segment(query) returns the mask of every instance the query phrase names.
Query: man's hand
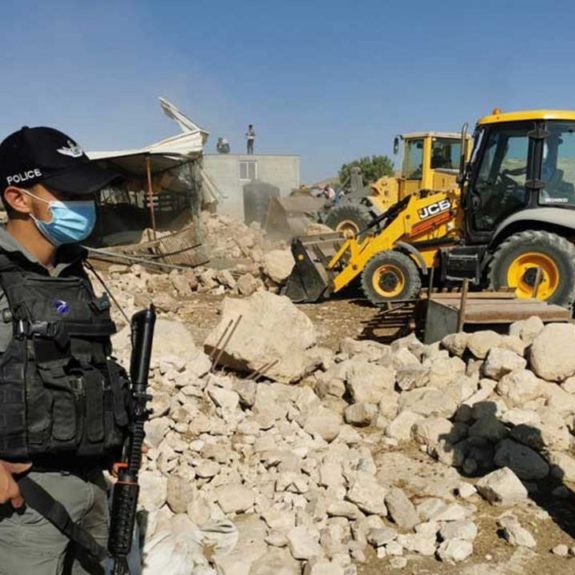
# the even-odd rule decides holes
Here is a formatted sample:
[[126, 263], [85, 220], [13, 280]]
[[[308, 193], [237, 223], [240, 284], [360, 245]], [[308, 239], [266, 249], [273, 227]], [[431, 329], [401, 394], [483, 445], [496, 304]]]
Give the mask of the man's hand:
[[30, 469], [33, 463], [12, 463], [4, 461], [0, 461], [0, 503], [2, 504], [10, 502], [13, 507], [17, 509], [23, 506], [24, 502], [17, 483], [13, 477], [15, 475], [23, 473]]

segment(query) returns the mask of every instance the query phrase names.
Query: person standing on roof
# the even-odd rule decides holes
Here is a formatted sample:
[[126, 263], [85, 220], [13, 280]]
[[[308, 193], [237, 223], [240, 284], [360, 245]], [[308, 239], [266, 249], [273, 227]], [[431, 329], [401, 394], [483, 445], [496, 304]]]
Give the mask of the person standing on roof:
[[248, 130], [246, 134], [247, 148], [247, 154], [249, 155], [253, 155], [254, 153], [254, 149], [255, 137], [256, 135], [252, 124], [248, 125]]
[[110, 316], [110, 303], [107, 296], [97, 297], [84, 268], [87, 253], [79, 244], [93, 232], [96, 216], [95, 195], [119, 176], [94, 164], [70, 136], [48, 127], [23, 128], [0, 142], [0, 195], [7, 214], [7, 224], [0, 231], [0, 573], [11, 575], [61, 575], [65, 573], [103, 575], [109, 523], [107, 488], [103, 473], [119, 455], [130, 425], [127, 403], [128, 381], [125, 373], [112, 357], [110, 336], [117, 330]]

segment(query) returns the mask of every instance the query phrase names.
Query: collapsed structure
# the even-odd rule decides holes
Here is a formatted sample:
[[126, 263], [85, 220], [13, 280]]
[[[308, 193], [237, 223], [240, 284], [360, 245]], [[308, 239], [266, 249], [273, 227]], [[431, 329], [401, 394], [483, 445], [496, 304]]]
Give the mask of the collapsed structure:
[[122, 261], [129, 261], [121, 254], [145, 258], [151, 255], [160, 256], [163, 263], [198, 265], [208, 260], [201, 247], [202, 239], [199, 218], [200, 211], [216, 202], [217, 198], [203, 182], [201, 160], [208, 133], [197, 125], [167, 100], [160, 98], [163, 111], [178, 123], [182, 133], [140, 149], [105, 152], [89, 152], [90, 158], [101, 162], [105, 167], [122, 175], [122, 181], [101, 191], [97, 199], [97, 225], [87, 244], [93, 251], [93, 256]]

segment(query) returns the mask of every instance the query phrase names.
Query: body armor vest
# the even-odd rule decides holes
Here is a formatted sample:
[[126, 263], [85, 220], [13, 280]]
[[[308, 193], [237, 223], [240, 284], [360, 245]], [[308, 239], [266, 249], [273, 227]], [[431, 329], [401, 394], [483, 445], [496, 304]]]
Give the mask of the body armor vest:
[[13, 336], [5, 352], [0, 355], [0, 460], [55, 461], [61, 458], [76, 460], [87, 457], [92, 461], [116, 454], [123, 443], [129, 421], [127, 406], [129, 383], [125, 371], [111, 357], [110, 336], [117, 330], [110, 316], [110, 305], [107, 295], [97, 298], [79, 260], [58, 277], [50, 277], [36, 264], [25, 261], [18, 255], [0, 253], [0, 285], [6, 296], [9, 308], [0, 321], [12, 322]]

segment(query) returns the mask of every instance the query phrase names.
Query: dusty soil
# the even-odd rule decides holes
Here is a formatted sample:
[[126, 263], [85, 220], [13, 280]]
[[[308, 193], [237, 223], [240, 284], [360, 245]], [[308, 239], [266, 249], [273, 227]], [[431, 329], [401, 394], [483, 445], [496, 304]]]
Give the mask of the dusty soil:
[[[393, 569], [387, 559], [378, 559], [370, 548], [368, 561], [359, 567], [360, 575], [380, 575], [396, 573], [415, 575], [432, 575], [437, 574], [456, 575], [572, 575], [575, 571], [575, 557], [563, 558], [553, 555], [550, 550], [560, 543], [575, 547], [575, 486], [567, 485], [571, 495], [566, 499], [556, 499], [544, 494], [550, 490], [550, 485], [538, 485], [538, 496], [534, 495], [528, 507], [513, 510], [523, 526], [531, 531], [537, 542], [537, 549], [512, 548], [497, 535], [496, 518], [505, 511], [489, 505], [477, 497], [472, 500], [478, 508], [474, 518], [480, 531], [474, 545], [475, 550], [472, 559], [457, 565], [443, 564], [435, 559], [411, 555], [407, 566], [403, 570]], [[382, 311], [368, 306], [359, 299], [336, 299], [320, 304], [308, 304], [299, 306], [316, 325], [320, 335], [320, 344], [333, 349], [343, 337], [366, 338], [374, 337], [386, 341], [403, 334], [407, 322], [403, 319], [390, 321]], [[197, 294], [186, 303], [180, 316], [193, 331], [196, 342], [202, 342], [207, 334], [219, 321], [219, 309], [223, 296]]]
[[[408, 330], [407, 319], [397, 312], [391, 317], [384, 317], [384, 310], [374, 308], [359, 299], [345, 299], [341, 298], [327, 301], [317, 304], [303, 304], [298, 306], [314, 323], [319, 333], [319, 345], [334, 349], [345, 336], [360, 339], [378, 339], [382, 341], [389, 341]], [[198, 293], [191, 299], [187, 301], [180, 316], [191, 328], [197, 342], [203, 341], [209, 332], [219, 322], [219, 307], [225, 296], [220, 296]]]

